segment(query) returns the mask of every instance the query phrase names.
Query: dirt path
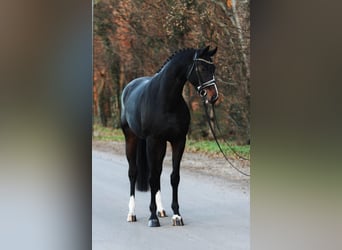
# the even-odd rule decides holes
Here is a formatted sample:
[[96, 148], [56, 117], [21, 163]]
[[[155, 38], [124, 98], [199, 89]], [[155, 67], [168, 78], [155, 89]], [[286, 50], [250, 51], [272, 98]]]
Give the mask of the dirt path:
[[[221, 155], [214, 157], [199, 153], [184, 152], [181, 164], [181, 168], [187, 169], [207, 176], [213, 176], [217, 177], [231, 181], [236, 181], [242, 184], [243, 183], [245, 187], [249, 186], [250, 177], [243, 176], [230, 166], [228, 162]], [[93, 150], [109, 154], [125, 155], [125, 146], [123, 142], [94, 141], [92, 142]], [[233, 164], [241, 170], [247, 173], [250, 173], [250, 166], [248, 161], [244, 161], [236, 160], [232, 159]], [[166, 158], [165, 156], [164, 164], [171, 167], [171, 153], [170, 146], [168, 143]]]
[[155, 228], [148, 228], [150, 192], [136, 192], [136, 210], [137, 222], [127, 223], [126, 218], [128, 210], [129, 190], [129, 182], [127, 176], [127, 164], [126, 157], [122, 155], [98, 151], [99, 147], [108, 148], [103, 144], [97, 144], [97, 149], [92, 150], [92, 162], [93, 166], [92, 177], [92, 249], [96, 250], [115, 249], [123, 249], [138, 250], [142, 249], [157, 250], [191, 249], [202, 250], [228, 249], [241, 250], [250, 249], [250, 196], [244, 184], [239, 181], [231, 181], [201, 174], [182, 168], [181, 179], [179, 190], [179, 201], [180, 209], [185, 225], [181, 227], [172, 226], [171, 217], [173, 213], [171, 209], [172, 195], [172, 190], [169, 177], [172, 170], [169, 166], [164, 166], [161, 179], [162, 198], [167, 217], [159, 219], [161, 227]]

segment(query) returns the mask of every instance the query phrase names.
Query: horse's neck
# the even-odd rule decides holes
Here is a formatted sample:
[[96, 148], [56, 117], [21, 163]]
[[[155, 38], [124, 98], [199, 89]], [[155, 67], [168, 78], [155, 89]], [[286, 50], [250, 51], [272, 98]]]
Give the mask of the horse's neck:
[[183, 88], [187, 80], [186, 77], [188, 66], [187, 60], [182, 61], [184, 62], [178, 63], [171, 63], [168, 66], [162, 73], [163, 74], [160, 79], [162, 79], [160, 83], [161, 88], [161, 92], [165, 101], [168, 103], [171, 103], [175, 101], [179, 101], [179, 99], [183, 97], [182, 96]]

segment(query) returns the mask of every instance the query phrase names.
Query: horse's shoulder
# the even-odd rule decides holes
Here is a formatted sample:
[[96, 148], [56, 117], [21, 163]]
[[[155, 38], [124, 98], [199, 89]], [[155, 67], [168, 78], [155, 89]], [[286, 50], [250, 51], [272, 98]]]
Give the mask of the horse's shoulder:
[[139, 85], [145, 83], [151, 79], [151, 77], [147, 76], [142, 76], [144, 77], [140, 77], [132, 80], [128, 85]]

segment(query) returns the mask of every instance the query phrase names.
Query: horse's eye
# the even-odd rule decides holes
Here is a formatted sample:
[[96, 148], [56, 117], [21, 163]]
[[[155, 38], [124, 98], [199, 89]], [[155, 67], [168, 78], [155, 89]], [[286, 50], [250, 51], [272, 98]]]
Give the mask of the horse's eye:
[[199, 65], [199, 71], [203, 72], [204, 70], [205, 72], [205, 67], [203, 65]]

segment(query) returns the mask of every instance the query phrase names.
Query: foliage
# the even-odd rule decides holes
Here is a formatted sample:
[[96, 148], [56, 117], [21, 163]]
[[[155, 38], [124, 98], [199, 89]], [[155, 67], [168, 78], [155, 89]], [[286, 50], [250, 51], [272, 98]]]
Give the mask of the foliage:
[[[242, 1], [212, 0], [129, 0], [125, 1], [115, 0], [96, 0], [94, 4], [94, 76], [93, 115], [101, 120], [102, 125], [117, 128], [119, 127], [120, 97], [123, 88], [128, 82], [137, 77], [155, 74], [169, 56], [174, 52], [182, 48], [197, 48], [207, 45], [218, 48], [218, 52], [213, 59], [217, 67], [216, 76], [220, 97], [216, 107], [219, 123], [225, 139], [232, 139], [243, 144], [249, 140], [250, 120], [250, 107], [249, 24], [249, 0]], [[203, 118], [203, 110], [196, 92], [188, 83], [184, 89], [184, 96], [189, 105], [192, 117], [189, 138], [210, 139], [206, 122]]]

